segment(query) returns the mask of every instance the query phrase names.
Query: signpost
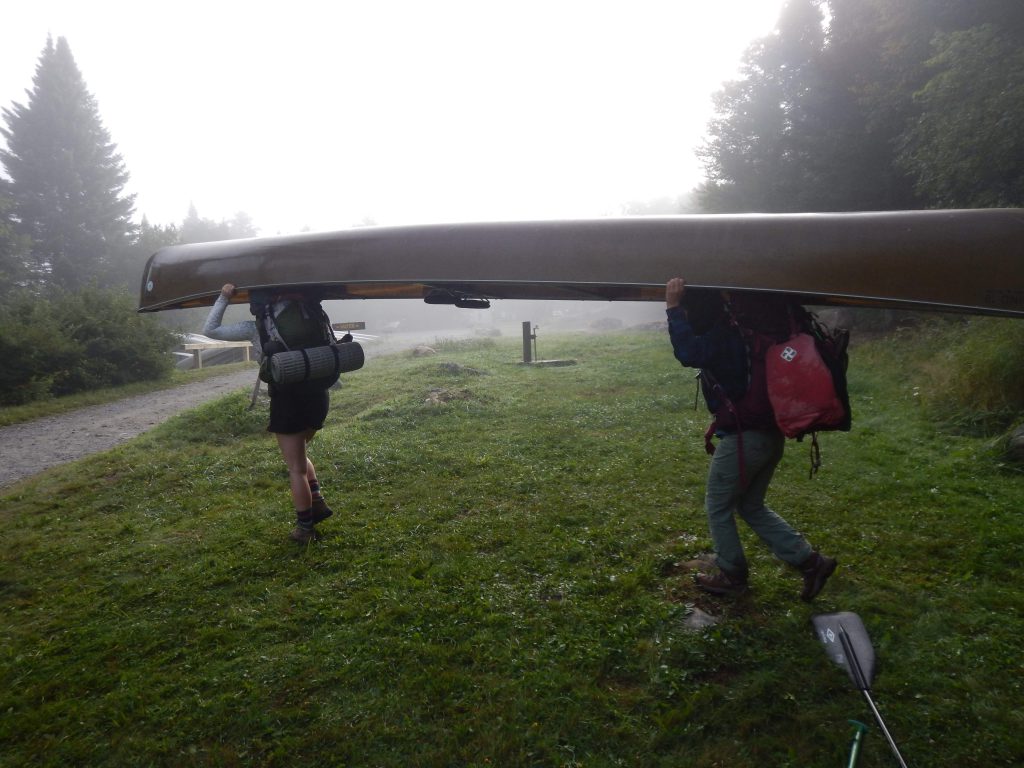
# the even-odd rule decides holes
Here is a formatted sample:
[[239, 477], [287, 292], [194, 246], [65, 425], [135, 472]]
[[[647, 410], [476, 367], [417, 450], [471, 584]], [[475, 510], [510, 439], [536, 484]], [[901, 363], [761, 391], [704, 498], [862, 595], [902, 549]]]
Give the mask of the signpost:
[[332, 328], [337, 331], [342, 331], [365, 330], [366, 324], [362, 321], [355, 321], [353, 322], [340, 322], [332, 324]]

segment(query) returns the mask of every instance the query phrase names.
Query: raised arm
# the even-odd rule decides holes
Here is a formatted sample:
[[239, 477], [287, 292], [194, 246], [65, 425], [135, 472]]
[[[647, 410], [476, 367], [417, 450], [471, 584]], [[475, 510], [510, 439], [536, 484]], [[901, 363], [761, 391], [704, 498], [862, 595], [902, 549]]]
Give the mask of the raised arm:
[[220, 294], [212, 307], [202, 330], [202, 334], [212, 339], [224, 341], [252, 341], [258, 346], [258, 338], [255, 321], [243, 321], [222, 326], [223, 316], [236, 287], [232, 284], [228, 283], [223, 286]]
[[699, 335], [695, 332], [688, 319], [683, 304], [686, 284], [684, 279], [677, 277], [668, 281], [666, 285], [666, 309], [669, 333], [675, 357], [683, 366], [701, 368], [711, 365], [719, 354], [722, 341], [720, 334]]

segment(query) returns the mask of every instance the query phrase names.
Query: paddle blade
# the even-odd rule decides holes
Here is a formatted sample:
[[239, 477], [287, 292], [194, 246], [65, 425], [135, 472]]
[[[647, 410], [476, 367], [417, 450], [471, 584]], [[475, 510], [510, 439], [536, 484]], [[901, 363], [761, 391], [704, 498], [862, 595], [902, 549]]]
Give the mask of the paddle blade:
[[869, 689], [873, 680], [875, 671], [875, 653], [866, 629], [858, 615], [850, 612], [829, 613], [812, 617], [812, 623], [819, 638], [832, 661], [847, 671], [853, 684], [858, 690], [865, 691]]

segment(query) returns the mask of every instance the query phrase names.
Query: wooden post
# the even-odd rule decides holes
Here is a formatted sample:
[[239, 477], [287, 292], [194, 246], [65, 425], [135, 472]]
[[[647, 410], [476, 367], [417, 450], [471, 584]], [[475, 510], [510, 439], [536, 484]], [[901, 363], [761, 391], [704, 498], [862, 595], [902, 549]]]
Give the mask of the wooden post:
[[531, 341], [533, 337], [531, 330], [531, 321], [523, 321], [522, 325], [523, 341], [523, 363], [532, 363], [532, 348]]

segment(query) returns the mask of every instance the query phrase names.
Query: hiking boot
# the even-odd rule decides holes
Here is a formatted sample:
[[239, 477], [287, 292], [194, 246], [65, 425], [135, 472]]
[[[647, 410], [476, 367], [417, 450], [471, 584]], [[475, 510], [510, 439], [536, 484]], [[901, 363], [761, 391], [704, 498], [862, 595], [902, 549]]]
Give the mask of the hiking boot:
[[813, 600], [820, 592], [828, 579], [836, 569], [838, 563], [835, 559], [824, 556], [814, 551], [800, 568], [803, 580], [803, 588], [800, 595], [801, 600], [808, 602]]
[[748, 588], [747, 580], [742, 580], [736, 577], [729, 577], [723, 570], [719, 570], [712, 575], [700, 573], [696, 574], [695, 581], [699, 588], [712, 594], [730, 596], [739, 596], [746, 592]]
[[298, 525], [289, 533], [289, 538], [294, 541], [301, 544], [307, 544], [319, 539], [319, 535], [315, 528], [310, 527], [308, 528]]
[[314, 498], [312, 504], [313, 520], [314, 524], [319, 523], [333, 515], [333, 511], [328, 506], [322, 497], [320, 498]]

